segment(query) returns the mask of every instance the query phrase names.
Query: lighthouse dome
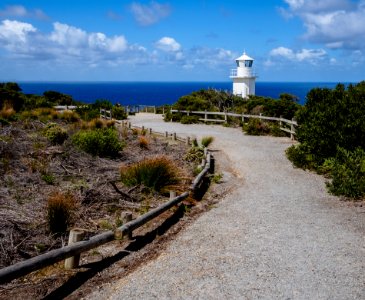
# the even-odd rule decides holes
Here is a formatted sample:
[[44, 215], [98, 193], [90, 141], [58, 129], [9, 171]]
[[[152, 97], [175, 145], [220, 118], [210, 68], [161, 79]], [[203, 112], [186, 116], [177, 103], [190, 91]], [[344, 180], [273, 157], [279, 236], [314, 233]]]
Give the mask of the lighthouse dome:
[[236, 61], [242, 61], [249, 60], [253, 61], [254, 59], [250, 57], [244, 52], [243, 55], [239, 56], [241, 57], [236, 58]]
[[236, 58], [236, 63], [238, 67], [242, 67], [251, 68], [253, 64], [254, 59], [250, 57], [244, 52], [240, 57]]

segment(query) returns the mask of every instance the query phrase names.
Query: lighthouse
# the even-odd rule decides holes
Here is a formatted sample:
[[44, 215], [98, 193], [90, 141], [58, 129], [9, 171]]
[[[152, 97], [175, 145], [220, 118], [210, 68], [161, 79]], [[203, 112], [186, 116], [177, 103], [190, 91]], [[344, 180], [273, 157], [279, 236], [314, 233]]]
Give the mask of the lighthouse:
[[253, 73], [252, 67], [254, 59], [250, 57], [244, 52], [242, 56], [238, 57], [236, 60], [237, 68], [231, 70], [230, 78], [233, 80], [233, 94], [241, 97], [246, 98], [250, 95], [255, 95], [255, 81], [257, 76]]

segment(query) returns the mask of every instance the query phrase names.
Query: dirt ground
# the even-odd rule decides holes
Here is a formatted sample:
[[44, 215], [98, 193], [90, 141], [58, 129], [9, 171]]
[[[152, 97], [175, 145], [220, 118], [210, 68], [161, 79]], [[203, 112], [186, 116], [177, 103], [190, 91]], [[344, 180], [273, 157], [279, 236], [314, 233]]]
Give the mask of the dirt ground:
[[[87, 234], [86, 238], [120, 225], [120, 216], [122, 211], [131, 211], [134, 218], [157, 206], [167, 200], [168, 194], [157, 194], [142, 186], [138, 186], [131, 189], [124, 186], [119, 182], [119, 169], [122, 164], [127, 165], [146, 157], [164, 154], [174, 160], [182, 171], [184, 179], [179, 186], [174, 187], [178, 192], [186, 190], [193, 176], [192, 165], [183, 160], [187, 149], [184, 144], [165, 140], [147, 135], [148, 149], [139, 148], [138, 133], [134, 131], [126, 135], [120, 131], [120, 136], [127, 144], [117, 159], [93, 157], [75, 148], [68, 139], [62, 146], [52, 146], [42, 132], [46, 125], [39, 121], [17, 122], [0, 128], [0, 149], [1, 153], [0, 188], [0, 268], [7, 266], [62, 246], [67, 242], [67, 234], [56, 236], [51, 234], [47, 227], [46, 208], [48, 196], [55, 191], [71, 192], [76, 198], [77, 202], [72, 219], [72, 226], [84, 229]], [[126, 274], [145, 261], [152, 258], [163, 250], [166, 243], [194, 218], [215, 204], [215, 194], [224, 193], [226, 188], [221, 184], [219, 192], [210, 192], [210, 200], [198, 204], [194, 201], [189, 201], [175, 209], [164, 214], [144, 227], [134, 232], [133, 240], [115, 241], [83, 254], [80, 269], [68, 271], [64, 270], [62, 263], [51, 266], [6, 284], [0, 286], [0, 299], [6, 299], [79, 298], [86, 295], [100, 286]], [[49, 175], [52, 180], [45, 178], [44, 174]]]

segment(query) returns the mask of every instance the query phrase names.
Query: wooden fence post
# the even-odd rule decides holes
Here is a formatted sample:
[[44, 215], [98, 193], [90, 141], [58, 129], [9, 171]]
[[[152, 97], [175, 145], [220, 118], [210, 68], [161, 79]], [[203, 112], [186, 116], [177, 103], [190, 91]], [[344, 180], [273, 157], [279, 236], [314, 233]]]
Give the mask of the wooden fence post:
[[207, 110], [205, 110], [205, 120], [206, 122], [208, 118], [207, 117]]
[[170, 190], [170, 200], [171, 200], [175, 198], [176, 198], [176, 191]]
[[280, 115], [280, 119], [279, 124], [280, 128], [282, 125], [282, 115]]
[[225, 110], [225, 116], [224, 114], [225, 119], [225, 123], [227, 123], [227, 112]]
[[[84, 231], [80, 229], [74, 228], [76, 229], [71, 229], [69, 235], [68, 245], [70, 245], [80, 241], [83, 240], [84, 236]], [[78, 267], [79, 265], [80, 258], [80, 254], [78, 254], [65, 260], [65, 269], [73, 269]]]
[[244, 123], [244, 114], [242, 112], [242, 123]]
[[190, 138], [189, 135], [186, 139], [186, 145], [190, 145]]
[[173, 141], [176, 141], [177, 137], [176, 138], [176, 133], [174, 131], [173, 136]]
[[165, 138], [168, 139], [168, 132], [166, 130], [165, 134]]
[[[291, 123], [291, 133], [290, 134], [291, 140], [294, 140], [294, 136], [295, 130], [294, 125], [295, 124]], [[296, 119], [292, 118], [292, 122], [294, 122], [294, 120]]]
[[165, 110], [163, 105], [162, 109], [163, 115], [165, 114]]
[[[121, 214], [121, 219], [123, 223], [123, 225], [131, 221], [132, 219], [132, 213], [128, 211], [123, 211]], [[129, 240], [133, 239], [133, 234], [131, 230], [128, 234], [128, 238]]]
[[156, 114], [156, 106], [154, 106], [154, 114]]
[[152, 128], [149, 128], [149, 135], [152, 135]]

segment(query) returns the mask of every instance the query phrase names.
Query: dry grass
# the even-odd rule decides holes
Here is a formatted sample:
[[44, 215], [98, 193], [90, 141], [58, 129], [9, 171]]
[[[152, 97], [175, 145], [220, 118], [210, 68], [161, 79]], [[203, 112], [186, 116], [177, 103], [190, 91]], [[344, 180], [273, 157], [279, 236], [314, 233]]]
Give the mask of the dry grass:
[[129, 166], [125, 166], [121, 168], [121, 179], [124, 184], [128, 186], [134, 186], [139, 184], [143, 184], [146, 186], [158, 191], [167, 186], [176, 184], [180, 181], [179, 178], [179, 174], [175, 165], [168, 157], [164, 156], [157, 156], [152, 158], [148, 158], [139, 162], [133, 164]]
[[146, 151], [149, 147], [149, 140], [144, 136], [140, 136], [138, 139], [138, 143], [140, 148], [142, 149], [146, 149]]
[[57, 191], [50, 195], [47, 201], [47, 218], [49, 229], [52, 233], [62, 233], [66, 231], [68, 226], [70, 223], [73, 211], [75, 207], [75, 198], [72, 194], [68, 193], [64, 193]]
[[16, 112], [15, 111], [12, 107], [9, 107], [5, 106], [5, 108], [4, 106], [0, 112], [0, 117], [5, 118], [3, 119], [8, 119], [14, 115], [15, 115]]

